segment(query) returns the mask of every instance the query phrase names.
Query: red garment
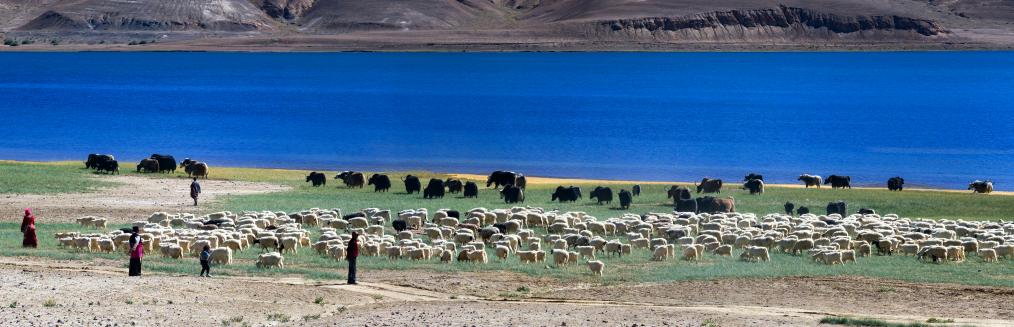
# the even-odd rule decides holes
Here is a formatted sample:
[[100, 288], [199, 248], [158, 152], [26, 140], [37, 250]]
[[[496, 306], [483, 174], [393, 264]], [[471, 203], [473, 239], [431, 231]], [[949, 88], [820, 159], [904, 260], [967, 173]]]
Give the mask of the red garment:
[[136, 246], [137, 247], [132, 250], [130, 254], [130, 258], [142, 259], [144, 253], [143, 248], [143, 241], [140, 241], [140, 237], [138, 235], [138, 241]]
[[21, 230], [24, 235], [22, 246], [25, 247], [30, 247], [34, 248], [38, 247], [38, 242], [36, 233], [35, 218], [30, 209], [25, 209], [25, 215], [21, 226]]
[[354, 259], [358, 257], [359, 255], [359, 249], [358, 234], [353, 234], [348, 247], [347, 259]]

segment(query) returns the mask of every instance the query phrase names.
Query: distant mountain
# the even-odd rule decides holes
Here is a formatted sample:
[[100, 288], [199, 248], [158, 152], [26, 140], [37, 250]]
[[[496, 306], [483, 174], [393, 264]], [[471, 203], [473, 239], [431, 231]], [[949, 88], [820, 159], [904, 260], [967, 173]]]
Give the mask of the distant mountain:
[[444, 50], [567, 50], [768, 49], [793, 48], [805, 49], [868, 48], [1009, 48], [1014, 46], [1014, 1], [998, 0], [543, 0], [73, 0], [0, 0], [0, 32], [9, 40], [60, 40], [60, 44], [88, 48], [119, 47], [130, 41], [156, 41], [144, 46], [159, 49], [227, 49]]

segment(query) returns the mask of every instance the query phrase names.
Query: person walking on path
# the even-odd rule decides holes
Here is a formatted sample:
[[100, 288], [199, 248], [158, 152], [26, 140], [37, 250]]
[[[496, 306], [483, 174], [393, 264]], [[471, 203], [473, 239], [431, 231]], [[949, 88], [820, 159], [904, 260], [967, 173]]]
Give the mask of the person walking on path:
[[210, 250], [210, 246], [205, 245], [200, 255], [200, 263], [202, 268], [201, 272], [199, 276], [208, 277], [212, 277], [210, 274], [210, 254], [211, 254]]
[[359, 254], [359, 243], [358, 239], [359, 235], [357, 232], [352, 232], [352, 236], [348, 248], [347, 259], [349, 263], [348, 270], [348, 275], [347, 284], [353, 285], [357, 284], [356, 279], [356, 264], [357, 258]]
[[129, 276], [141, 276], [141, 259], [143, 256], [143, 243], [139, 233], [139, 227], [134, 226], [129, 240], [130, 252]]
[[23, 234], [23, 239], [22, 246], [26, 248], [38, 248], [38, 241], [36, 233], [35, 218], [30, 208], [26, 208], [24, 213], [24, 217], [20, 229]]
[[192, 182], [190, 185], [190, 195], [191, 197], [194, 201], [194, 206], [198, 206], [198, 197], [201, 192], [201, 186], [198, 181], [196, 177], [194, 177]]

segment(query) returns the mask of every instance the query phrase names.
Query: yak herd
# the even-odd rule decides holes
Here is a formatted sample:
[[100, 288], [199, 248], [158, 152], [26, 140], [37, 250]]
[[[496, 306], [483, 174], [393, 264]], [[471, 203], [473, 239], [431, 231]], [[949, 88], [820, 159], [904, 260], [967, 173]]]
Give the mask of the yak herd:
[[[674, 185], [669, 188], [667, 198], [672, 199], [675, 210], [681, 212], [712, 213], [735, 212], [735, 198], [720, 198], [706, 195], [694, 198], [693, 191], [699, 194], [720, 193], [724, 185], [721, 179], [704, 178], [691, 188]], [[442, 179], [431, 178], [424, 189], [418, 176], [408, 175], [402, 179], [407, 194], [421, 193], [424, 199], [443, 198], [445, 194], [463, 193], [464, 198], [478, 198], [478, 185], [471, 181], [463, 181], [453, 178]], [[487, 177], [486, 186], [498, 189], [502, 200], [508, 204], [523, 203], [525, 199], [526, 177], [522, 174], [509, 171], [494, 171]], [[376, 192], [387, 192], [392, 186], [390, 177], [383, 174], [373, 174], [367, 180], [362, 172], [344, 171], [333, 177], [351, 188], [361, 188], [365, 185], [373, 185]], [[831, 175], [825, 179], [818, 175], [803, 174], [798, 177], [805, 187], [829, 185], [834, 189], [851, 189], [851, 176]], [[581, 188], [576, 186], [558, 186], [551, 195], [551, 201], [568, 202], [575, 202], [584, 197]], [[762, 194], [764, 190], [764, 176], [752, 172], [743, 179], [742, 189], [748, 190], [750, 194]], [[609, 187], [598, 186], [588, 193], [589, 199], [600, 205], [611, 204], [614, 198], [614, 191]], [[628, 209], [634, 197], [639, 196], [641, 192], [641, 185], [633, 185], [630, 191], [622, 188], [616, 195], [619, 201], [619, 209]], [[827, 214], [837, 213], [843, 216], [848, 215], [846, 201], [830, 202], [827, 207]], [[969, 189], [977, 193], [988, 193], [992, 191], [992, 181], [976, 181], [969, 184]], [[327, 179], [324, 173], [312, 172], [305, 179], [315, 187], [326, 186]], [[896, 176], [888, 179], [887, 188], [892, 191], [902, 191], [905, 183], [903, 178]], [[809, 207], [801, 206], [797, 208], [792, 202], [785, 204], [786, 213], [806, 214], [810, 212]], [[870, 209], [862, 208], [860, 213], [873, 211]]]
[[[167, 173], [172, 174], [176, 172], [177, 166], [177, 161], [172, 155], [158, 154], [152, 154], [149, 158], [143, 159], [136, 165], [136, 172], [141, 173]], [[85, 168], [94, 169], [98, 172], [104, 172], [110, 174], [119, 174], [119, 165], [113, 155], [103, 154], [89, 154], [85, 163]], [[202, 177], [207, 179], [209, 175], [209, 167], [206, 163], [193, 160], [189, 158], [185, 158], [178, 167], [183, 169], [191, 177]]]

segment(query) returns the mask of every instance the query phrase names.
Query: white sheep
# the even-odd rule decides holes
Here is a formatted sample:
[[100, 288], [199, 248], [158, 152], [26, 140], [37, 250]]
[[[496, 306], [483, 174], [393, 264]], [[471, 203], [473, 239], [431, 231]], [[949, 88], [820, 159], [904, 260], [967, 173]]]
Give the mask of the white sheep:
[[996, 262], [998, 261], [997, 254], [995, 250], [996, 249], [981, 249], [977, 250], [977, 255], [982, 258], [983, 262]]
[[502, 245], [498, 245], [495, 249], [495, 255], [502, 260], [506, 260], [511, 251], [510, 247]]
[[100, 251], [110, 253], [115, 252], [116, 248], [114, 241], [111, 239], [101, 239], [97, 241], [97, 243]]
[[270, 251], [277, 250], [279, 242], [278, 238], [271, 236], [266, 236], [264, 237], [257, 238], [257, 243], [261, 245], [262, 250], [266, 251]]
[[691, 246], [685, 246], [683, 249], [682, 255], [682, 259], [686, 261], [697, 261], [699, 258], [699, 253], [697, 247]]
[[716, 255], [723, 256], [731, 256], [732, 249], [731, 245], [726, 244], [726, 245], [719, 246], [719, 247], [714, 250], [714, 254]]
[[473, 262], [489, 263], [488, 262], [488, 258], [485, 251], [481, 249], [477, 250], [473, 250], [467, 252], [468, 261]]
[[279, 240], [281, 244], [281, 253], [297, 253], [299, 245], [299, 239], [295, 237], [283, 237]]
[[258, 256], [258, 260], [256, 264], [257, 268], [268, 268], [273, 267], [284, 268], [284, 258], [281, 253], [275, 252], [270, 252]]
[[595, 261], [588, 261], [587, 264], [589, 268], [594, 275], [603, 276], [604, 264], [602, 261], [593, 260]]
[[539, 251], [518, 251], [516, 253], [519, 259], [520, 264], [521, 263], [529, 263], [538, 262], [538, 257], [537, 252]]
[[553, 249], [552, 252], [555, 266], [563, 266], [569, 264], [569, 254], [566, 250]]
[[595, 250], [596, 250], [594, 246], [577, 246], [576, 249], [580, 256], [585, 258], [586, 260], [595, 259]]
[[651, 260], [656, 261], [661, 261], [665, 260], [668, 256], [668, 247], [664, 245], [660, 245], [655, 247], [652, 255]]
[[208, 260], [212, 263], [221, 264], [225, 264], [227, 265], [232, 263], [232, 250], [227, 247], [219, 247], [211, 250], [211, 254]]

